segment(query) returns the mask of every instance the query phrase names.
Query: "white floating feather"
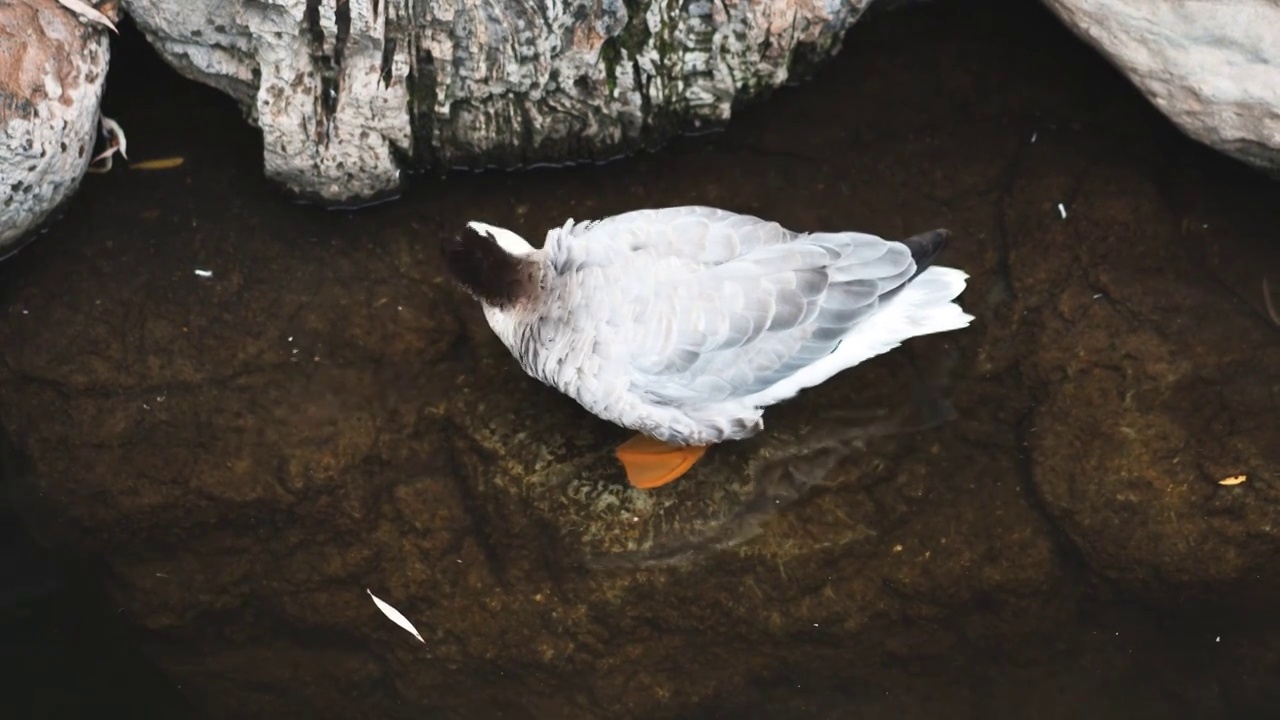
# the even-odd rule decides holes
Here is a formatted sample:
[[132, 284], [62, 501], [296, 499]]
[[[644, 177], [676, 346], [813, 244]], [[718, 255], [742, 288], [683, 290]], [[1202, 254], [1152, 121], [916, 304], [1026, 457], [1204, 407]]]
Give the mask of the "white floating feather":
[[425, 641], [416, 629], [408, 619], [394, 607], [374, 595], [371, 590], [366, 589], [366, 591], [372, 599], [380, 611], [396, 624], [410, 633], [421, 642], [425, 645]]

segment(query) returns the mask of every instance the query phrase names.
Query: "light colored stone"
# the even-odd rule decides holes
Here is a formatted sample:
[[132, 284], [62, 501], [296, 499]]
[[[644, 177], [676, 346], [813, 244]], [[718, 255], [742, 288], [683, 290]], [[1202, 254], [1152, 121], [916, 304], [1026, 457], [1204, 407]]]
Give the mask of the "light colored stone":
[[543, 2], [440, 0], [125, 0], [126, 9], [164, 58], [185, 75], [219, 88], [238, 99], [263, 133], [266, 175], [294, 191], [330, 204], [367, 201], [399, 189], [402, 169], [502, 166], [602, 159], [679, 132], [709, 127], [727, 121], [736, 99], [764, 93], [786, 82], [798, 49], [813, 57], [829, 57], [870, 0], [699, 0], [674, 3], [649, 0], [550, 0]]
[[108, 32], [102, 27], [82, 20], [54, 0], [0, 0], [0, 259], [13, 252], [76, 191], [91, 159], [109, 56]]
[[1146, 96], [1188, 136], [1254, 166], [1280, 174], [1280, 4], [1274, 0], [1166, 0], [1136, 3], [1123, 0], [1044, 0], [1065, 24], [1115, 64]]

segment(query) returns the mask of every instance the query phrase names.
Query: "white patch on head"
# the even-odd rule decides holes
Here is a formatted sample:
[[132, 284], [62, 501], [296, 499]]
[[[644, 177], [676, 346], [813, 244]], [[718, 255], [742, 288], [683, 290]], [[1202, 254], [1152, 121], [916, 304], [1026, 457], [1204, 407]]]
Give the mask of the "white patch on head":
[[518, 257], [524, 257], [536, 251], [527, 241], [514, 232], [498, 227], [475, 221], [466, 223], [469, 228], [478, 233], [492, 239], [505, 251]]

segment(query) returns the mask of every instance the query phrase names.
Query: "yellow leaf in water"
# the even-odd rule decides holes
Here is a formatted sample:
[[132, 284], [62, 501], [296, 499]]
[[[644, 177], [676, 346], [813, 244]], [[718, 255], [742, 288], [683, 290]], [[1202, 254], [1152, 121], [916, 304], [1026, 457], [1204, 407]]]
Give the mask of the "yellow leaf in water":
[[1219, 481], [1218, 482], [1219, 485], [1228, 486], [1234, 486], [1243, 483], [1247, 480], [1247, 475], [1240, 475], [1232, 476]]
[[143, 170], [160, 170], [176, 168], [182, 165], [185, 160], [183, 157], [169, 157], [142, 161], [130, 164], [130, 169]]

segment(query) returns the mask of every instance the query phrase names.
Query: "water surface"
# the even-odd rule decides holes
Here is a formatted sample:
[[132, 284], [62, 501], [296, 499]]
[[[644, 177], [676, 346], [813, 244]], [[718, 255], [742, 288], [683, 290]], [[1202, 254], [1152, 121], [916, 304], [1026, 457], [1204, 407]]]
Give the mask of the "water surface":
[[[87, 575], [107, 589], [101, 603], [49, 600], [35, 612], [82, 621], [110, 607], [159, 669], [135, 665], [159, 712], [190, 716], [171, 695], [215, 717], [858, 717], [1251, 718], [1277, 699], [1278, 631], [1266, 614], [1278, 585], [1266, 567], [1276, 452], [1258, 440], [1277, 407], [1276, 333], [1259, 293], [1266, 268], [1278, 268], [1276, 185], [1184, 139], [1121, 78], [1036, 6], [937, 4], [871, 19], [852, 30], [844, 52], [810, 81], [740, 113], [729, 129], [604, 166], [415, 176], [401, 199], [351, 213], [290, 204], [260, 176], [260, 142], [227, 98], [180, 80], [127, 42], [113, 65], [105, 111], [128, 129], [132, 159], [184, 155], [181, 169], [90, 176], [65, 219], [0, 270], [0, 417], [30, 461], [37, 504], [71, 516], [48, 533], [93, 558]], [[859, 229], [897, 238], [941, 226], [954, 232], [943, 261], [973, 275], [962, 304], [979, 319], [965, 332], [921, 339], [768, 414], [768, 436], [726, 449], [656, 500], [623, 488], [607, 450], [626, 436], [521, 375], [467, 298], [443, 278], [438, 242], [475, 218], [540, 238], [546, 228], [641, 207], [704, 203], [771, 218], [797, 230]], [[374, 611], [366, 586], [411, 616], [429, 642], [420, 647]], [[1252, 496], [1223, 496], [1209, 478], [1248, 471]], [[86, 646], [64, 636], [66, 665], [49, 674], [102, 673], [74, 664]], [[23, 682], [35, 716], [73, 717]], [[1241, 538], [1203, 518], [1255, 531]], [[932, 392], [955, 412], [934, 412]]]

